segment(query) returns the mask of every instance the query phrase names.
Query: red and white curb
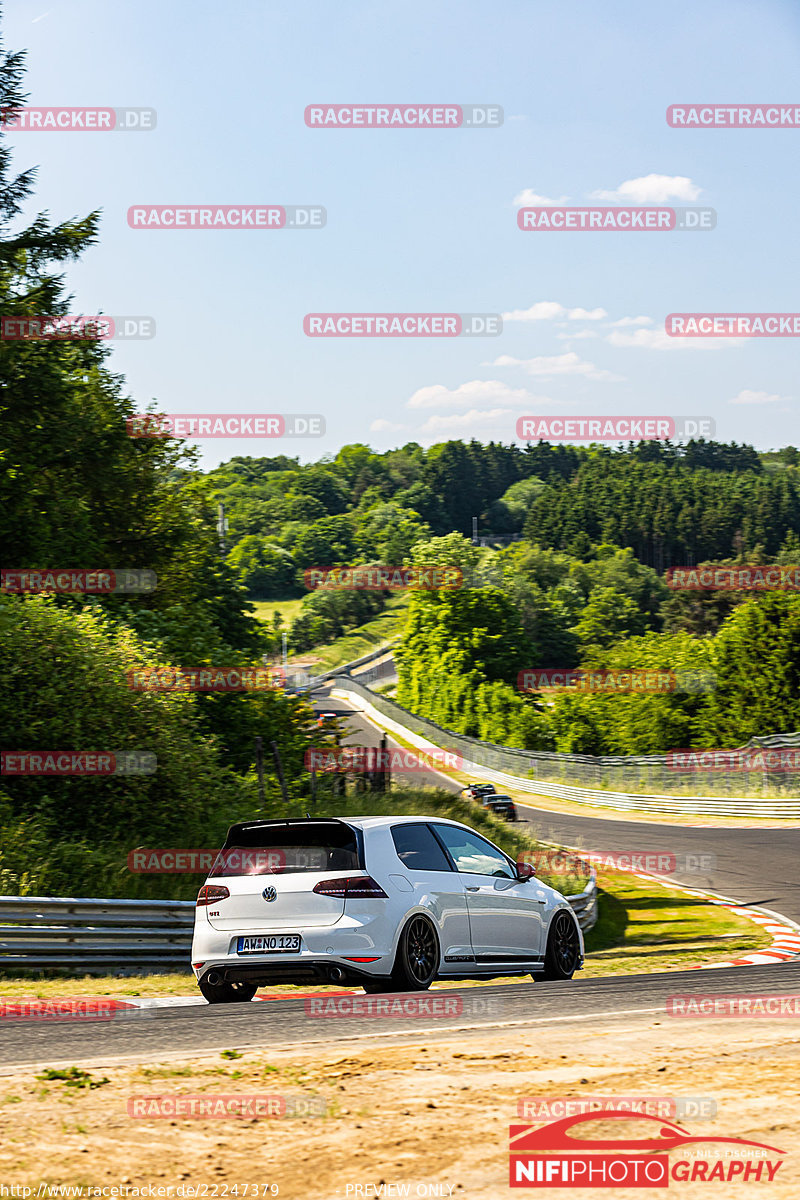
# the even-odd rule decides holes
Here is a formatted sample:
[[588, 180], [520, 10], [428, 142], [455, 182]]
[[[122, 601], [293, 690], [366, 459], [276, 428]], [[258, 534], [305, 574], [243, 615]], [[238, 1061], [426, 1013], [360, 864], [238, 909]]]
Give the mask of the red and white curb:
[[773, 939], [769, 947], [739, 957], [685, 968], [689, 970], [714, 969], [754, 965], [765, 965], [792, 960], [800, 955], [800, 927], [782, 915], [771, 910], [744, 906], [731, 899], [709, 891], [694, 889], [674, 883], [658, 876], [631, 872], [638, 878], [657, 883], [685, 894], [702, 898], [707, 902], [724, 908], [734, 914], [758, 924]]

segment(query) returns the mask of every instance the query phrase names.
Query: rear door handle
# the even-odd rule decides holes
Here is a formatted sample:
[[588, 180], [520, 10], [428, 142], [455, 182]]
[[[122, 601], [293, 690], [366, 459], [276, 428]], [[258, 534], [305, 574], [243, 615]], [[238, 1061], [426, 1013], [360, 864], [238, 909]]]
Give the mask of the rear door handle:
[[480, 886], [473, 886], [465, 885], [465, 890], [472, 892], [476, 892], [480, 891]]

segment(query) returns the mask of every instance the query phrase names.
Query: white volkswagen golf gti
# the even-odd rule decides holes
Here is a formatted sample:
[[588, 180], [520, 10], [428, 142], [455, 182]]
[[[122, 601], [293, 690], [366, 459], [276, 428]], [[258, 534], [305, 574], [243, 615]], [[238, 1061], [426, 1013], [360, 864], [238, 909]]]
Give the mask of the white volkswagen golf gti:
[[191, 963], [203, 996], [211, 1003], [251, 1000], [258, 987], [274, 983], [332, 982], [361, 985], [366, 992], [425, 990], [436, 979], [484, 979], [515, 974], [565, 981], [584, 965], [583, 936], [571, 907], [559, 892], [537, 880], [532, 865], [516, 862], [474, 830], [455, 821], [427, 817], [311, 818], [271, 821], [261, 820], [234, 824], [197, 900]]

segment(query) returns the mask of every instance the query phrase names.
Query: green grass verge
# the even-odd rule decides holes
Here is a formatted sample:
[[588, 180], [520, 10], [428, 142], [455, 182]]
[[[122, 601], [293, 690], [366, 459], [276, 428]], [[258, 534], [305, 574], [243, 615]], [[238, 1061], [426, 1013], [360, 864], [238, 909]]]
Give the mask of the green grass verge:
[[291, 599], [256, 601], [252, 601], [255, 611], [253, 615], [259, 620], [271, 626], [275, 611], [279, 612], [284, 622], [283, 628], [288, 631], [294, 619], [298, 616], [302, 606], [303, 598]]
[[313, 656], [316, 674], [328, 671], [361, 657], [389, 642], [400, 634], [405, 622], [408, 600], [405, 595], [390, 598], [384, 611], [362, 626], [358, 627], [327, 645], [314, 648], [305, 655], [297, 657], [309, 662]]
[[600, 870], [597, 876], [601, 890], [598, 922], [587, 936], [587, 976], [626, 974], [683, 969], [738, 956], [763, 948], [772, 940], [758, 925], [731, 912], [727, 908], [623, 872]]

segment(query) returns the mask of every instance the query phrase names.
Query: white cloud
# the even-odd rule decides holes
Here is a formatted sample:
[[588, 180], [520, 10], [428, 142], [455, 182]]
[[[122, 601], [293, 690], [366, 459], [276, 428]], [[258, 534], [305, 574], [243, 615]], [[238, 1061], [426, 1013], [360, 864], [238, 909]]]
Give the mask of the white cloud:
[[609, 315], [604, 309], [599, 307], [592, 310], [588, 310], [579, 307], [568, 311], [568, 316], [570, 320], [601, 320]]
[[778, 395], [756, 390], [742, 389], [737, 396], [729, 400], [729, 404], [744, 405], [761, 405], [779, 402], [784, 402], [789, 398]]
[[479, 426], [496, 425], [504, 418], [504, 424], [508, 423], [509, 431], [513, 431], [513, 421], [507, 419], [513, 417], [512, 409], [497, 408], [489, 410], [472, 409], [463, 414], [431, 415], [420, 428], [420, 435], [468, 431]]
[[535, 193], [531, 188], [526, 188], [515, 196], [513, 202], [514, 206], [558, 206], [564, 203], [569, 197], [564, 196], [558, 199], [549, 198]]
[[600, 320], [608, 316], [607, 311], [599, 307], [591, 310], [580, 307], [570, 309], [556, 301], [540, 301], [535, 303], [529, 308], [524, 310], [518, 309], [502, 313], [503, 321], [520, 321], [527, 322], [554, 319], [558, 317], [564, 317], [570, 320]]
[[576, 375], [595, 380], [620, 381], [622, 377], [616, 375], [580, 358], [575, 352], [567, 352], [556, 356], [540, 356], [525, 360], [505, 355], [500, 356], [487, 366], [517, 366], [523, 368], [528, 374], [538, 377], [549, 377], [565, 375]]
[[701, 190], [689, 177], [660, 175], [652, 173], [646, 176], [625, 181], [614, 191], [599, 190], [591, 193], [591, 198], [596, 200], [617, 201], [633, 204], [662, 204], [673, 200], [685, 202], [693, 202], [699, 197]]
[[731, 344], [739, 344], [746, 339], [703, 337], [671, 337], [662, 329], [648, 329], [640, 328], [630, 332], [624, 332], [620, 330], [614, 330], [607, 336], [606, 341], [616, 347], [649, 349], [654, 350], [679, 350], [683, 349], [708, 350], [721, 349]]
[[503, 321], [526, 321], [549, 320], [562, 315], [567, 312], [564, 306], [557, 302], [549, 301], [539, 301], [526, 310], [518, 309], [502, 313]]
[[616, 321], [610, 323], [611, 327], [622, 328], [620, 327], [640, 326], [653, 325], [653, 319], [644, 315], [640, 315], [635, 317], [624, 317]]
[[398, 423], [394, 423], [384, 419], [376, 419], [370, 424], [370, 432], [397, 432], [408, 427]]
[[536, 399], [524, 388], [513, 389], [503, 382], [496, 380], [472, 380], [452, 389], [440, 384], [427, 386], [417, 390], [407, 402], [407, 407], [415, 409], [451, 407], [464, 407], [478, 403], [510, 404], [516, 406], [525, 406]]

